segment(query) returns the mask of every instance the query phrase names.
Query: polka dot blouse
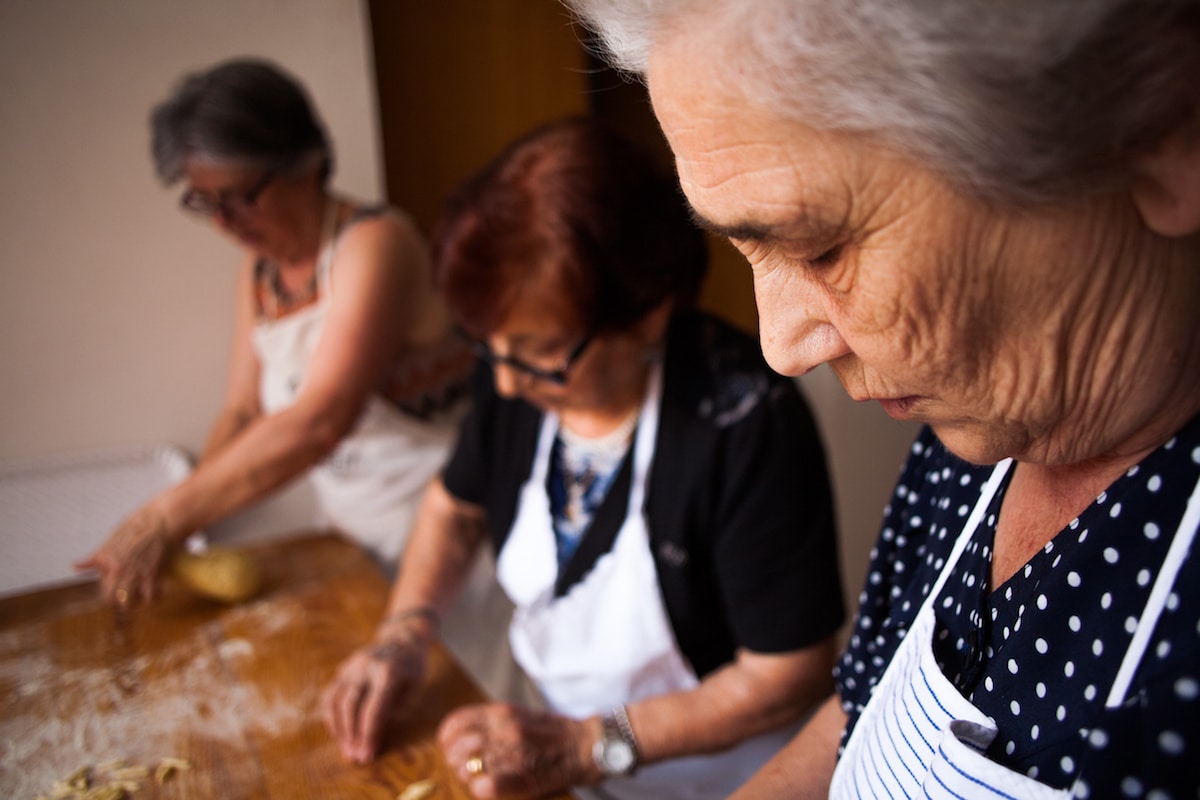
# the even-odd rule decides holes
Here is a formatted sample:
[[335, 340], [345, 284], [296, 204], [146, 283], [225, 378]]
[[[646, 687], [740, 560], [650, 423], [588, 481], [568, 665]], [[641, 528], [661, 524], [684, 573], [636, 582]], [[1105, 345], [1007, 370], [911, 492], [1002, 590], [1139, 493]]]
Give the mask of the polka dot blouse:
[[[1104, 703], [1200, 472], [1200, 420], [1198, 416], [1172, 439], [1116, 481], [1009, 580], [992, 591], [988, 584], [997, 513], [1004, 498], [1002, 486], [935, 603], [936, 621], [933, 649], [944, 673], [973, 704], [995, 720], [1000, 732], [986, 753], [994, 760], [1056, 788], [1073, 788], [1076, 797], [1200, 798], [1200, 558], [1191, 553], [1185, 560], [1122, 707], [1107, 710]], [[849, 717], [843, 745], [877, 681], [940, 572], [992, 468], [971, 466], [951, 455], [927, 428], [918, 438], [889, 505], [860, 600], [860, 617], [835, 672], [842, 704]]]

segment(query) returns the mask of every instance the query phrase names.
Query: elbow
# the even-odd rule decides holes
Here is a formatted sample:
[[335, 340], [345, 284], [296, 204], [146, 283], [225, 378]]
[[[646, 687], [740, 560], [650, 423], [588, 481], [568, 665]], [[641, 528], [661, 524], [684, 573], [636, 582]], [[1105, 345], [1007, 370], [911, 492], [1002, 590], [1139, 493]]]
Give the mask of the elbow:
[[836, 638], [832, 636], [827, 639], [809, 647], [803, 655], [786, 674], [773, 684], [774, 691], [765, 692], [765, 718], [772, 721], [772, 726], [788, 724], [807, 717], [835, 691], [833, 669], [837, 654]]
[[320, 461], [332, 454], [344, 439], [352, 433], [357, 423], [361, 408], [357, 406], [351, 409], [337, 409], [317, 408], [305, 414], [302, 425], [304, 439], [314, 462]]
[[316, 461], [320, 461], [332, 454], [343, 440], [352, 430], [352, 425], [340, 424], [336, 421], [324, 419], [317, 419], [312, 421], [306, 426], [307, 432], [306, 438]]
[[797, 678], [788, 694], [776, 698], [765, 717], [775, 722], [770, 727], [781, 726], [806, 718], [834, 692], [835, 685], [831, 671], [809, 670]]

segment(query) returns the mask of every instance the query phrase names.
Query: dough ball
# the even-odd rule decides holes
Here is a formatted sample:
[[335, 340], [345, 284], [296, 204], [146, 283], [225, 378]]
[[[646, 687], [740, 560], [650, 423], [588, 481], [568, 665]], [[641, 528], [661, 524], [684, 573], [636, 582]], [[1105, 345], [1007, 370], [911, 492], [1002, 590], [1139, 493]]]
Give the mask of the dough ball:
[[227, 548], [211, 547], [199, 553], [180, 552], [173, 560], [173, 572], [184, 584], [197, 593], [225, 603], [238, 603], [249, 599], [256, 594], [261, 585], [261, 571], [257, 560], [245, 552]]

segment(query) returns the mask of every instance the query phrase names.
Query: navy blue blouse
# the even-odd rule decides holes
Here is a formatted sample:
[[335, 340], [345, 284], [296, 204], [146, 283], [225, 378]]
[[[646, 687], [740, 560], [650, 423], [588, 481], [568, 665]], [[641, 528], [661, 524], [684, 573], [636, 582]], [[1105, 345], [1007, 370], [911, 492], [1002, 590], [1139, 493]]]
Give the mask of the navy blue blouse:
[[[972, 703], [995, 720], [1000, 731], [986, 755], [1053, 787], [1074, 788], [1078, 797], [1193, 798], [1200, 796], [1200, 557], [1187, 556], [1122, 707], [1107, 710], [1104, 703], [1200, 472], [1200, 420], [1198, 416], [1171, 440], [1117, 480], [1011, 578], [993, 591], [988, 585], [997, 514], [1004, 497], [1002, 486], [935, 603], [936, 621], [933, 648], [944, 673]], [[918, 437], [885, 515], [884, 525], [872, 557], [856, 627], [835, 671], [840, 699], [849, 718], [843, 746], [880, 676], [940, 572], [992, 468], [972, 466], [950, 454], [927, 427]]]

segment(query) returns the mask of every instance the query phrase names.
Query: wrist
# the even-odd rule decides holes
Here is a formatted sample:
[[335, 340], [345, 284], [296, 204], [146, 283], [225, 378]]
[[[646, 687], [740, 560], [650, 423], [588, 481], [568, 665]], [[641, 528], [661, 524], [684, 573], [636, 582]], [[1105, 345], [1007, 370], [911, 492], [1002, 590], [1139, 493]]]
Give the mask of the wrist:
[[395, 641], [416, 642], [427, 644], [436, 640], [440, 633], [440, 617], [434, 607], [426, 605], [399, 609], [388, 614], [380, 623], [377, 629], [375, 638], [378, 643]]
[[170, 550], [181, 548], [192, 531], [185, 528], [181, 523], [182, 514], [177, 504], [171, 502], [170, 491], [158, 497], [145, 507], [152, 521], [153, 536], [158, 539]]
[[642, 761], [641, 752], [624, 705], [618, 705], [609, 712], [600, 716], [599, 734], [593, 745], [591, 756], [603, 779], [633, 775]]

